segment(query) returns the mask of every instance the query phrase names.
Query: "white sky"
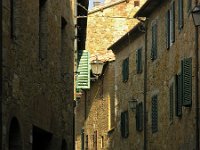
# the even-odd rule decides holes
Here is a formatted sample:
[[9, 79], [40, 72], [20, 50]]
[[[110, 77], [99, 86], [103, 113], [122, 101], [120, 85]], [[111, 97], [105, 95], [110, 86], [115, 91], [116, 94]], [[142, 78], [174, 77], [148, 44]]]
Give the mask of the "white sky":
[[[95, 0], [89, 0], [89, 11], [93, 6], [93, 1]], [[105, 1], [103, 0], [98, 0], [102, 3]]]

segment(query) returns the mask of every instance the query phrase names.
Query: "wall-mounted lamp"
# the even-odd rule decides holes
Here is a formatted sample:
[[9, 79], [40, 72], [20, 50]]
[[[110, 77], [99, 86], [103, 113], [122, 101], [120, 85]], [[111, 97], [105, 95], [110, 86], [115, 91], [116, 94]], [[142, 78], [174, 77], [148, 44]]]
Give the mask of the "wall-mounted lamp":
[[195, 27], [196, 26], [200, 26], [200, 5], [198, 5], [194, 7], [191, 13], [192, 13], [192, 15]]
[[102, 73], [104, 63], [102, 61], [98, 60], [98, 58], [96, 55], [96, 59], [91, 62], [91, 66], [92, 72], [96, 79], [98, 79], [98, 78]]
[[131, 99], [133, 100], [129, 100], [128, 103], [129, 107], [132, 111], [136, 110], [137, 105], [138, 101], [138, 99]]

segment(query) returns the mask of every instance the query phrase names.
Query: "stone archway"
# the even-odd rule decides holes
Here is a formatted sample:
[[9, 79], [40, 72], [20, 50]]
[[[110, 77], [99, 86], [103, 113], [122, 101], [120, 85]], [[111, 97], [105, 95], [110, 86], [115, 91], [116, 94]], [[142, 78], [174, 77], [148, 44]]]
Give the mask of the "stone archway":
[[18, 121], [17, 118], [14, 117], [11, 121], [9, 131], [9, 142], [8, 144], [9, 150], [22, 150], [22, 142], [21, 135], [20, 126]]

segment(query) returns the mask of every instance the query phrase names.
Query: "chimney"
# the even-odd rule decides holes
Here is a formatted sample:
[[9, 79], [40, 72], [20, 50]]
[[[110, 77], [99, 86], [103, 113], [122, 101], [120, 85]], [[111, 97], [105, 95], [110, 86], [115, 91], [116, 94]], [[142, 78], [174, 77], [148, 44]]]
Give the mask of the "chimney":
[[94, 0], [93, 3], [94, 8], [95, 7], [100, 5], [100, 1], [98, 0]]

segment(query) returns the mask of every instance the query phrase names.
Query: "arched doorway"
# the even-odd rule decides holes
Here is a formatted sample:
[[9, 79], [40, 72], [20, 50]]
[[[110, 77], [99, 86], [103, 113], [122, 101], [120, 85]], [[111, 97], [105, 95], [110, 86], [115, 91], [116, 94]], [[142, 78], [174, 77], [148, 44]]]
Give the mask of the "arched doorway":
[[22, 142], [21, 135], [20, 126], [18, 121], [17, 118], [13, 118], [11, 121], [9, 132], [9, 150], [22, 150]]

